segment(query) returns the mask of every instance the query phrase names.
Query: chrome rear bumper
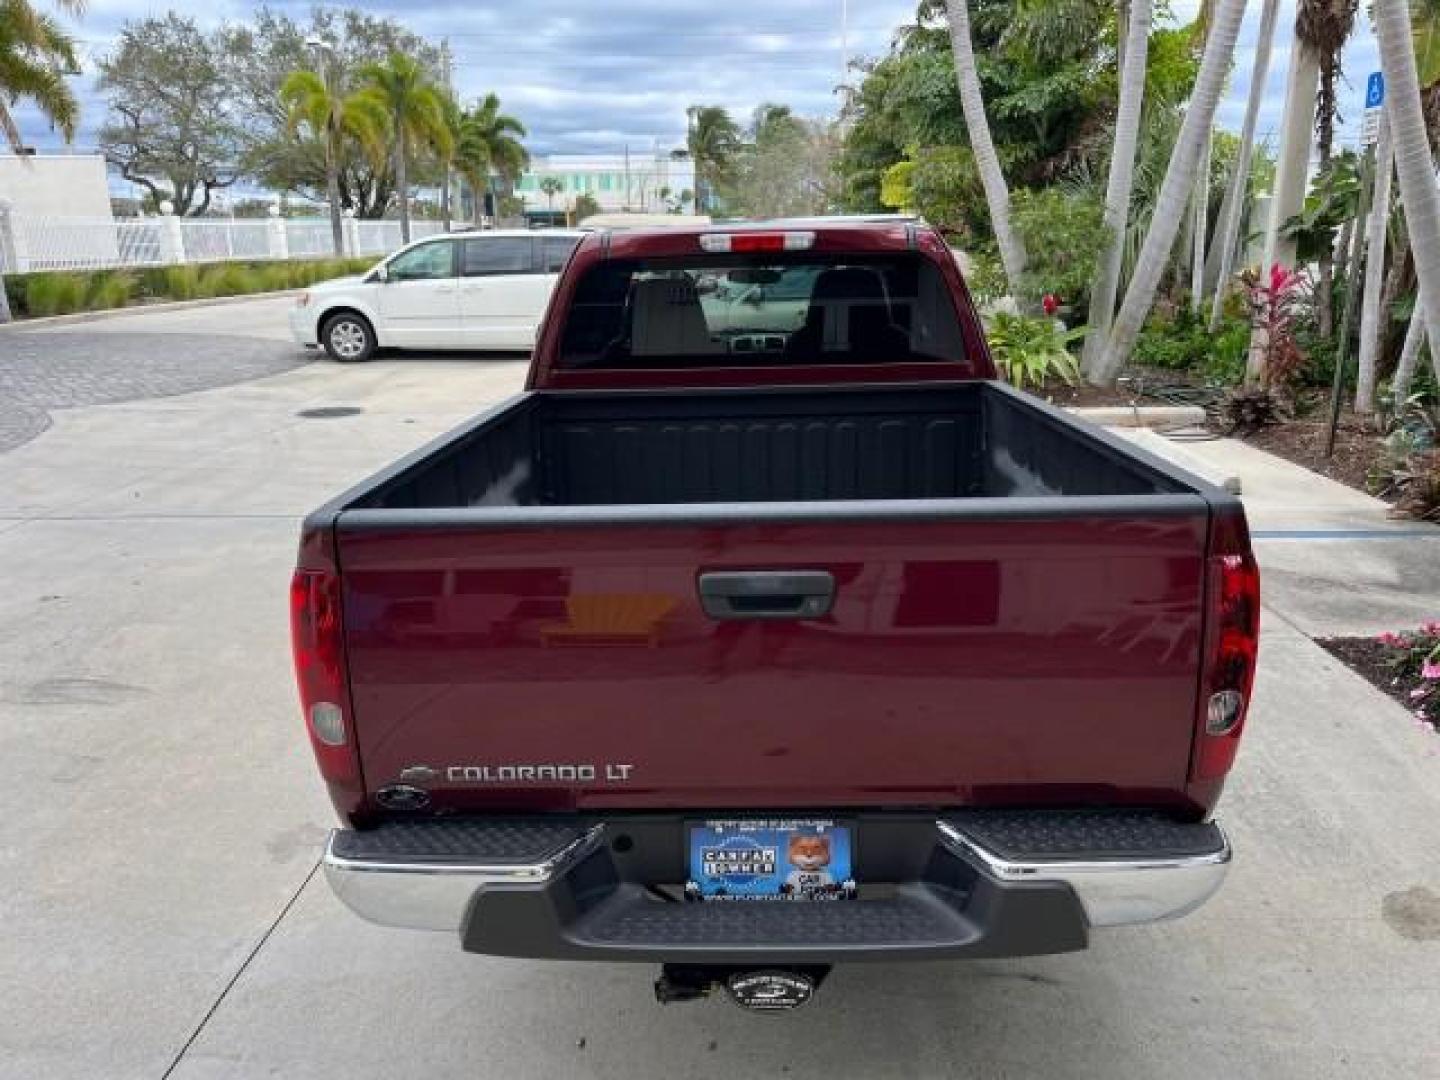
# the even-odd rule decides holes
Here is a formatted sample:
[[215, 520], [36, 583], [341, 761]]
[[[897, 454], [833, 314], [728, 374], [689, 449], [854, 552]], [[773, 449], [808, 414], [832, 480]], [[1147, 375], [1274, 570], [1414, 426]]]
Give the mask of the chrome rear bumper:
[[[1230, 843], [1217, 825], [1178, 827], [1204, 830], [1200, 843], [1176, 848], [1155, 840], [1150, 854], [1137, 849], [1133, 819], [1124, 832], [1131, 847], [1096, 842], [1093, 855], [1075, 849], [1075, 829], [1068, 834], [1069, 848], [1052, 848], [1039, 854], [1005, 841], [1008, 834], [951, 820], [916, 820], [904, 833], [903, 845], [915, 849], [914, 877], [898, 887], [946, 897], [959, 921], [940, 954], [959, 955], [967, 948], [965, 919], [986, 930], [972, 902], [978, 892], [1024, 905], [1037, 892], [1069, 896], [1082, 940], [1084, 929], [1146, 923], [1180, 917], [1198, 908], [1221, 886], [1232, 856]], [[388, 855], [383, 849], [355, 857], [354, 833], [333, 832], [323, 858], [324, 873], [335, 894], [356, 913], [374, 923], [401, 928], [469, 932], [473, 914], [482, 907], [494, 918], [512, 918], [515, 904], [530, 895], [543, 907], [572, 892], [587, 897], [607, 888], [643, 890], [645, 883], [617, 864], [605, 844], [607, 825], [575, 822], [572, 830], [516, 852], [513, 842], [500, 858], [466, 858], [464, 844], [403, 843]], [[937, 882], [925, 850], [943, 850], [957, 871]], [[616, 834], [635, 831], [634, 821], [611, 822]], [[550, 955], [543, 952], [520, 952], [513, 955]], [[680, 846], [677, 818], [674, 844]]]
[[477, 890], [499, 886], [545, 884], [594, 849], [600, 841], [602, 826], [597, 825], [563, 846], [530, 862], [474, 864], [444, 862], [356, 860], [335, 852], [340, 830], [332, 831], [322, 861], [325, 876], [333, 892], [354, 912], [369, 921], [385, 926], [424, 930], [457, 931]]
[[998, 855], [952, 824], [941, 820], [937, 825], [942, 842], [993, 879], [1002, 883], [1062, 881], [1076, 892], [1092, 928], [1150, 923], [1181, 917], [1200, 907], [1221, 887], [1233, 854], [1227, 837], [1218, 826], [1220, 849], [1202, 854], [1148, 858], [1078, 860], [1072, 859], [1037, 859], [1018, 861]]

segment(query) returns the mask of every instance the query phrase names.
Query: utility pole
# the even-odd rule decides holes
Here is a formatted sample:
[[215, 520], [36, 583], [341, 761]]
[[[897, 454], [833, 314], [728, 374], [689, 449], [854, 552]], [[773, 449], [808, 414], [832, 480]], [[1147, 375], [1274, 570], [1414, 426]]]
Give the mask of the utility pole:
[[[444, 161], [441, 198], [441, 209], [444, 231], [448, 233], [452, 228], [451, 197], [452, 179], [450, 159], [448, 155]], [[452, 55], [447, 37], [441, 41], [440, 53], [442, 85], [447, 99], [452, 97]]]
[[839, 85], [841, 90], [842, 102], [842, 107], [848, 103], [848, 96], [846, 92], [848, 85], [848, 0], [841, 0], [841, 77]]

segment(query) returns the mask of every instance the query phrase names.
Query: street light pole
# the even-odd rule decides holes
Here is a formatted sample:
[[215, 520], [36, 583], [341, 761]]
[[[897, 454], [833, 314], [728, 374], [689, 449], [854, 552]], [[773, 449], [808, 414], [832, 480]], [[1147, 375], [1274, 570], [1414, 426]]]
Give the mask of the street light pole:
[[339, 190], [338, 133], [339, 119], [336, 112], [340, 108], [338, 87], [332, 84], [332, 65], [330, 61], [333, 50], [330, 43], [318, 37], [306, 39], [306, 45], [316, 53], [318, 73], [327, 98], [327, 110], [325, 128], [323, 135], [326, 166], [326, 184], [334, 254], [338, 257], [344, 257], [344, 239]]
[[[452, 228], [451, 197], [452, 178], [450, 157], [446, 156], [443, 167], [443, 173], [441, 199], [441, 210], [444, 230], [448, 233]], [[440, 57], [443, 88], [447, 99], [451, 98], [452, 86], [452, 57], [448, 39], [441, 40]]]

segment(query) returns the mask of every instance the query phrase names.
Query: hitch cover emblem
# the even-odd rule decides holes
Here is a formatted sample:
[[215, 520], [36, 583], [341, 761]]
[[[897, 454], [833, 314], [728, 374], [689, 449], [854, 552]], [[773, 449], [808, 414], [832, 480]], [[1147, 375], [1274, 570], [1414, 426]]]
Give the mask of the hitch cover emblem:
[[815, 982], [810, 976], [799, 972], [780, 970], [762, 970], [736, 973], [730, 976], [724, 985], [736, 1004], [753, 1011], [783, 1011], [795, 1009], [809, 1001], [814, 992]]

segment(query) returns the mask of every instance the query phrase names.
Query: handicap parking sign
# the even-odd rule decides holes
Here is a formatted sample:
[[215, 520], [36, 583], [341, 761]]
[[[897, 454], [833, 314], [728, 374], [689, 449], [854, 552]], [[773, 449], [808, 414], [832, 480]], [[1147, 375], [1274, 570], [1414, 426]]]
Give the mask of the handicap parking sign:
[[1385, 85], [1383, 73], [1378, 71], [1370, 74], [1367, 81], [1365, 108], [1377, 108], [1383, 105], [1385, 91]]

